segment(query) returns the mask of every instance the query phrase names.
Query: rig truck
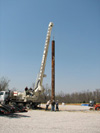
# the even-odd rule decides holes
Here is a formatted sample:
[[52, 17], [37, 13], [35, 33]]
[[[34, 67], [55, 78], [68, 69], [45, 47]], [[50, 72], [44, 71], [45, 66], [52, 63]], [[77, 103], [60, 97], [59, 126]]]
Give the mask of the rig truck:
[[28, 108], [35, 107], [33, 108], [37, 107], [38, 103], [39, 104], [37, 101], [39, 97], [44, 91], [44, 89], [42, 85], [43, 79], [43, 77], [46, 75], [44, 74], [46, 62], [48, 51], [49, 44], [51, 35], [51, 31], [53, 26], [53, 24], [51, 21], [48, 26], [48, 29], [46, 38], [44, 50], [42, 60], [40, 69], [37, 80], [35, 84], [35, 85], [34, 89], [29, 89], [26, 87], [24, 91], [25, 92], [11, 91], [1, 91], [0, 94], [0, 103], [12, 103], [21, 104], [27, 107]]

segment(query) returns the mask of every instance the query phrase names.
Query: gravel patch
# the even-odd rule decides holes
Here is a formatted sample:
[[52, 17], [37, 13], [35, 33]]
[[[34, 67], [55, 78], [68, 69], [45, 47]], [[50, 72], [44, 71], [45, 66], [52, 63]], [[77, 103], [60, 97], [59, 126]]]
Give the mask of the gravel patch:
[[[47, 111], [43, 110], [29, 110], [28, 112], [22, 113], [16, 113], [11, 115], [5, 116], [0, 116], [0, 133], [100, 133], [100, 111], [91, 111], [90, 112], [89, 107], [82, 106], [66, 105], [60, 105], [60, 111], [52, 112], [51, 110]], [[45, 105], [40, 105], [43, 107], [45, 107]], [[50, 107], [49, 108], [50, 110]]]

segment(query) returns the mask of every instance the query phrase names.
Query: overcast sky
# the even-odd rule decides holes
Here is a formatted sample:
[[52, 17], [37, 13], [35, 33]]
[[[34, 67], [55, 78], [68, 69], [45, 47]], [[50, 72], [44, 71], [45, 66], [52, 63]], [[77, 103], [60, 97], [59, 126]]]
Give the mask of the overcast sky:
[[56, 57], [55, 58], [55, 82], [56, 92], [62, 91], [67, 93], [78, 92], [89, 90], [91, 91], [100, 88], [100, 0], [0, 0], [0, 78], [4, 77], [10, 80], [9, 87], [10, 89], [15, 88], [19, 90], [24, 90], [25, 86], [31, 87], [36, 80], [40, 67], [44, 48], [47, 31], [49, 22], [53, 22], [54, 24], [52, 31], [50, 43], [47, 60], [45, 72], [47, 76], [43, 81], [43, 85], [51, 86], [51, 42], [54, 35], [56, 48], [55, 53]]

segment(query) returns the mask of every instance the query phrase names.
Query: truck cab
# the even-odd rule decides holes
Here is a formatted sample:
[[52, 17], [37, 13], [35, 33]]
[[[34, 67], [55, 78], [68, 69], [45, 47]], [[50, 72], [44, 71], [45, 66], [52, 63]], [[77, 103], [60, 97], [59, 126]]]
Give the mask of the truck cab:
[[9, 95], [9, 92], [7, 91], [0, 91], [0, 102], [1, 104], [5, 103], [5, 102]]

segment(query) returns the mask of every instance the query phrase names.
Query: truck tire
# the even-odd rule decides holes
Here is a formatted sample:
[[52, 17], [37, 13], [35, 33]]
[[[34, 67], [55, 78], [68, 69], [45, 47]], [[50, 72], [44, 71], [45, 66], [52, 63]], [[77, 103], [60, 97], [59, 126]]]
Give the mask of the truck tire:
[[28, 102], [26, 105], [26, 109], [30, 109], [31, 107], [31, 106]]

